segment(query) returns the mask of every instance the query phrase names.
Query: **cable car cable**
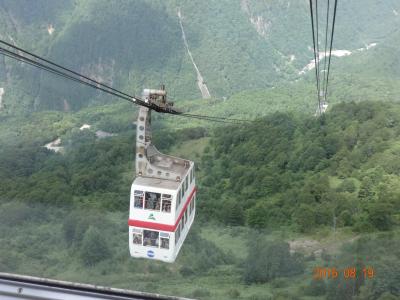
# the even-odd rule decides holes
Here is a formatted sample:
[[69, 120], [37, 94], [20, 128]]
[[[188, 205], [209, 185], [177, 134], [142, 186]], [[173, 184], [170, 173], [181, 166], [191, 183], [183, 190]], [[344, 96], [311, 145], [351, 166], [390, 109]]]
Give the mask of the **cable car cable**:
[[121, 94], [128, 97], [135, 98], [130, 95], [127, 94], [104, 84], [93, 79], [78, 73], [68, 68], [62, 66], [51, 61], [41, 57], [28, 51], [11, 44], [6, 42], [2, 40], [0, 40], [0, 44], [1, 43], [15, 49], [45, 62], [52, 65], [69, 72], [75, 75], [86, 79], [99, 85]]
[[[148, 107], [159, 112], [164, 112], [177, 115], [184, 115], [182, 116], [193, 118], [217, 122], [223, 121], [227, 123], [241, 122], [245, 122], [250, 120], [231, 119], [222, 117], [218, 117], [199, 115], [184, 113], [179, 112], [174, 110], [168, 111], [164, 111], [158, 107], [153, 105], [150, 105], [144, 101], [136, 97], [133, 97], [125, 93], [119, 91], [106, 85], [99, 82], [91, 79], [78, 73], [62, 67], [61, 68], [69, 71], [73, 74], [80, 76], [90, 81], [96, 83], [94, 84], [88, 82], [70, 75], [34, 60], [14, 52], [8, 50], [4, 48], [0, 47], [1, 53], [6, 56], [49, 72], [82, 84], [89, 86], [130, 102], [136, 104]], [[12, 47], [18, 51], [30, 53], [18, 47]], [[53, 63], [47, 60], [42, 61], [47, 61], [53, 65], [59, 67], [59, 65]], [[41, 59], [39, 56], [32, 54], [30, 55], [36, 58]], [[108, 90], [96, 85], [100, 85], [111, 90]], [[5, 44], [9, 45], [8, 43], [4, 42]]]
[[224, 120], [240, 122], [251, 122], [251, 120], [239, 119], [230, 118], [220, 117], [207, 116], [201, 115], [191, 114], [185, 113], [181, 113], [178, 115], [183, 115], [191, 117], [205, 117], [211, 119], [215, 119]]
[[[200, 119], [217, 122], [221, 122], [221, 121], [229, 123], [240, 122], [248, 122], [251, 120], [234, 119], [219, 117], [208, 116], [182, 113], [174, 110], [170, 110], [166, 111], [154, 105], [150, 105], [144, 101], [138, 98], [129, 95], [99, 82], [91, 79], [78, 73], [51, 62], [47, 60], [43, 59], [38, 56], [6, 42], [0, 40], [4, 44], [9, 45], [13, 48], [17, 50], [22, 52], [27, 53], [35, 58], [42, 60], [69, 72], [76, 75], [95, 83], [95, 84], [88, 82], [65, 73], [61, 71], [45, 65], [39, 62], [26, 57], [1, 47], [0, 48], [1, 53], [6, 56], [27, 64], [34, 66], [38, 68], [60, 76], [71, 80], [91, 87], [102, 91], [135, 104], [144, 106], [159, 112], [168, 113], [176, 115], [182, 115], [193, 118]], [[107, 88], [107, 89], [100, 87], [96, 85], [100, 85]]]
[[330, 68], [331, 60], [331, 56], [333, 43], [334, 31], [336, 19], [337, 4], [338, 0], [335, 0], [333, 18], [332, 27], [330, 43], [329, 59], [328, 64], [328, 68], [326, 80], [325, 91], [325, 96], [327, 93], [328, 86], [329, 80]]
[[[327, 7], [326, 17], [325, 38], [324, 59], [325, 57], [324, 66], [323, 78], [321, 79], [320, 61], [319, 60], [320, 57], [319, 52], [319, 34], [318, 29], [319, 25], [318, 18], [318, 0], [315, 0], [315, 12], [313, 6], [313, 0], [309, 0], [311, 21], [312, 32], [313, 38], [313, 44], [315, 69], [316, 83], [317, 87], [318, 111], [321, 115], [321, 96], [323, 96], [325, 101], [327, 97], [327, 92], [328, 88], [330, 71], [331, 59], [333, 44], [334, 31], [336, 20], [337, 4], [338, 0], [335, 0], [333, 11], [333, 17], [330, 35], [329, 55], [327, 55], [328, 43], [328, 38], [330, 10], [330, 0], [328, 0]], [[314, 17], [316, 22], [314, 24]]]
[[61, 72], [50, 67], [44, 65], [35, 61], [8, 50], [0, 47], [1, 53], [6, 56], [14, 59], [19, 61], [49, 72], [65, 78], [100, 90], [117, 97], [128, 101], [132, 103], [148, 107], [148, 108], [152, 108], [152, 106], [140, 100], [138, 104], [136, 100], [121, 95], [105, 89], [99, 87], [95, 85], [85, 81], [79, 79], [67, 74]]
[[[154, 105], [150, 105], [144, 101], [136, 97], [134, 97], [119, 91], [108, 86], [100, 83], [96, 81], [72, 71], [71, 72], [89, 80], [112, 90], [117, 92], [109, 91], [96, 85], [80, 79], [67, 74], [53, 68], [31, 59], [14, 52], [8, 50], [4, 48], [0, 47], [2, 54], [9, 57], [20, 61], [57, 75], [91, 87], [98, 89], [107, 93], [128, 101], [132, 103], [144, 106], [159, 111]], [[20, 52], [27, 52], [22, 50], [23, 49], [16, 47], [12, 47], [22, 51]], [[32, 56], [37, 57], [37, 56], [32, 54]], [[52, 65], [57, 65], [56, 63]], [[2, 43], [9, 44], [4, 42]]]
[[316, 63], [316, 68], [318, 75], [318, 79], [319, 79], [317, 83], [318, 85], [318, 101], [320, 104], [320, 93], [321, 89], [320, 62], [319, 40], [319, 23], [318, 12], [319, 14], [318, 5], [318, 0], [315, 0], [315, 7], [316, 35], [316, 56], [317, 58]]
[[324, 92], [324, 97], [326, 100], [325, 87], [326, 83], [326, 79], [327, 71], [326, 73], [327, 59], [327, 55], [328, 37], [329, 17], [330, 7], [330, 0], [327, 0], [327, 9], [326, 20], [325, 37], [324, 56], [324, 72], [322, 88]]
[[177, 116], [190, 118], [202, 120], [216, 122], [222, 123], [237, 124], [243, 124], [236, 121], [223, 120], [219, 119], [211, 119], [207, 117], [198, 117], [189, 115], [181, 114], [177, 114]]
[[317, 61], [316, 52], [315, 37], [314, 22], [313, 5], [312, 0], [309, 0], [310, 7], [311, 23], [312, 27], [313, 45], [314, 54], [315, 72], [317, 88], [317, 91], [318, 107], [320, 113], [321, 111], [319, 97], [319, 79], [317, 69]]

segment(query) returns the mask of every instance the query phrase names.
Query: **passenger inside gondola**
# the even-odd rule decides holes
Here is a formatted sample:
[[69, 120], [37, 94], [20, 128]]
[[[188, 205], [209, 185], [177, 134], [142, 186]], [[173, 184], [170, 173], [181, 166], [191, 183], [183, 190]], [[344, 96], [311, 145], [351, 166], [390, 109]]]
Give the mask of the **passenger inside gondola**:
[[142, 234], [136, 233], [134, 233], [133, 236], [133, 243], [136, 244], [142, 245]]
[[137, 208], [143, 208], [143, 205], [144, 195], [143, 191], [135, 191], [134, 198], [134, 207]]
[[171, 201], [169, 200], [163, 200], [162, 207], [162, 211], [165, 212], [171, 212]]
[[160, 193], [146, 192], [145, 203], [145, 209], [156, 210], [160, 211], [161, 199], [161, 195]]
[[159, 243], [159, 232], [155, 231], [145, 230], [143, 232], [144, 239], [143, 244], [143, 246], [147, 246], [158, 247]]
[[165, 238], [161, 238], [161, 248], [168, 249], [169, 249], [169, 239]]

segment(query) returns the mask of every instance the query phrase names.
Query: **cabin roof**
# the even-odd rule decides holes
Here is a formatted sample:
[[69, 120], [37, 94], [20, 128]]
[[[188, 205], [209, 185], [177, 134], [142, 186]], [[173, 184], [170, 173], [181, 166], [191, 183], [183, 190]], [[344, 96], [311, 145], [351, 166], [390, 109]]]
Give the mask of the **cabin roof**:
[[176, 157], [160, 153], [155, 147], [147, 147], [147, 155], [152, 165], [162, 170], [167, 173], [170, 172], [177, 173], [182, 179], [186, 176], [189, 170], [193, 165], [193, 162], [191, 161]]
[[173, 180], [168, 180], [155, 178], [147, 177], [136, 177], [133, 183], [133, 185], [137, 185], [145, 187], [155, 188], [159, 188], [164, 189], [173, 190], [177, 191], [178, 190], [181, 183], [177, 181]]

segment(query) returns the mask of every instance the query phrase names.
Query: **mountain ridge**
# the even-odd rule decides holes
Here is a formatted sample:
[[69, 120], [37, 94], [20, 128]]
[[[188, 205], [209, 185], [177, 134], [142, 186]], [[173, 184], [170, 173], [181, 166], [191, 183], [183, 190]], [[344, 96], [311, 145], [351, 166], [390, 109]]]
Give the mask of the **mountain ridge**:
[[[201, 97], [196, 81], [196, 72], [185, 49], [176, 9], [181, 9], [188, 44], [210, 92], [216, 98], [226, 98], [240, 91], [270, 87], [296, 80], [307, 82], [313, 81], [312, 71], [300, 77], [298, 73], [312, 59], [309, 14], [306, 2], [249, 0], [245, 1], [210, 1], [206, 5], [189, 1], [96, 1], [68, 1], [56, 4], [46, 0], [41, 0], [35, 5], [28, 1], [22, 1], [22, 5], [16, 5], [14, 1], [4, 0], [0, 3], [0, 18], [3, 25], [0, 35], [3, 39], [13, 39], [18, 45], [79, 71], [112, 84], [116, 87], [138, 94], [144, 86], [153, 87], [165, 82], [172, 97], [176, 99], [197, 99]], [[107, 103], [107, 97], [83, 88], [75, 89], [74, 84], [64, 82], [46, 74], [12, 62], [7, 59], [2, 63], [5, 67], [0, 70], [0, 87], [5, 88], [4, 102], [8, 105], [10, 111], [27, 111], [47, 109], [64, 110], [67, 106], [74, 111], [91, 104]], [[378, 48], [390, 48], [390, 41], [400, 23], [400, 18], [392, 12], [400, 10], [399, 4], [392, 0], [382, 3], [376, 0], [340, 3], [334, 43], [334, 49], [358, 49], [369, 43], [378, 43]], [[350, 69], [359, 68], [358, 58], [345, 61]], [[332, 69], [332, 74], [345, 74], [347, 70]], [[341, 59], [333, 58], [333, 68]], [[387, 77], [392, 75], [380, 72], [380, 76]], [[352, 18], [355, 14], [360, 17], [356, 20]], [[368, 60], [376, 60], [373, 54]], [[40, 84], [41, 90], [35, 91]]]

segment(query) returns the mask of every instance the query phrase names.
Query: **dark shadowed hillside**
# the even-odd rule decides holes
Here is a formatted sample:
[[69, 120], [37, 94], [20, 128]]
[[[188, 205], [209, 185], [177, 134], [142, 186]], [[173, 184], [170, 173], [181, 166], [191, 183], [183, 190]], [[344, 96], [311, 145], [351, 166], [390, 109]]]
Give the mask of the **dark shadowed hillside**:
[[[0, 6], [1, 38], [35, 52], [97, 79], [132, 93], [138, 93], [146, 86], [154, 87], [164, 82], [175, 99], [192, 99], [201, 98], [196, 72], [183, 41], [178, 15], [179, 10], [188, 45], [195, 63], [212, 97], [227, 97], [241, 90], [263, 89], [298, 79], [312, 80], [313, 72], [300, 73], [312, 59], [310, 25], [307, 2], [289, 1], [266, 1], [256, 0], [198, 2], [188, 1], [70, 1], [56, 2], [44, 0], [36, 1], [14, 1], [2, 0]], [[334, 49], [351, 51], [350, 57], [332, 58], [335, 64], [343, 61], [344, 66], [334, 71], [338, 80], [350, 72], [357, 76], [364, 76], [375, 80], [390, 78], [395, 70], [393, 65], [377, 64], [381, 59], [388, 61], [381, 53], [396, 47], [396, 33], [400, 20], [397, 14], [400, 8], [396, 1], [379, 2], [375, 0], [343, 2], [339, 5]], [[0, 62], [0, 85], [5, 87], [4, 101], [8, 106], [10, 112], [42, 109], [75, 110], [92, 103], [110, 103], [111, 99], [84, 88], [77, 88], [74, 83], [66, 83], [47, 74], [2, 58]], [[366, 55], [370, 60], [378, 62], [365, 71], [362, 57]]]

